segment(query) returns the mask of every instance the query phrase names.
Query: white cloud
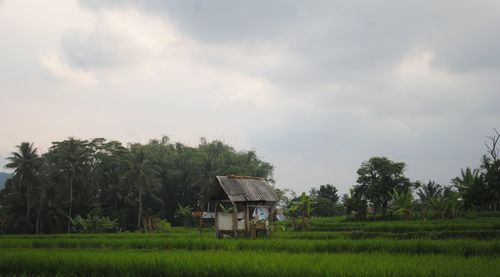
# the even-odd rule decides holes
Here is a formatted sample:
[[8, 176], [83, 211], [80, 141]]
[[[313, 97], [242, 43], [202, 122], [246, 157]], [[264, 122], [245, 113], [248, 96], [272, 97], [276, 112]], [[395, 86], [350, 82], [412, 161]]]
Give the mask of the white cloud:
[[173, 30], [162, 21], [154, 17], [144, 15], [132, 9], [105, 11], [97, 13], [96, 20], [93, 27], [89, 30], [81, 28], [69, 30], [63, 33], [60, 39], [62, 51], [69, 64], [75, 67], [90, 69], [96, 69], [112, 67], [131, 66], [138, 64], [145, 63], [151, 60], [179, 51], [178, 46], [179, 40]]
[[45, 70], [52, 76], [58, 79], [68, 82], [79, 85], [94, 85], [98, 83], [95, 77], [92, 73], [81, 70], [75, 69], [71, 67], [62, 60], [59, 55], [53, 52], [47, 54], [40, 57], [40, 63]]

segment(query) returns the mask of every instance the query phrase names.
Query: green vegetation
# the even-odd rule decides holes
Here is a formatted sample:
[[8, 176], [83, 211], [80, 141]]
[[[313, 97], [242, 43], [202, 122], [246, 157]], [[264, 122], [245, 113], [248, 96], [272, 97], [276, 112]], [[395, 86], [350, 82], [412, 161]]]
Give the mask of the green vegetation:
[[[278, 225], [270, 238], [254, 239], [216, 239], [213, 230], [207, 229], [201, 235], [195, 228], [173, 227], [160, 233], [66, 234], [42, 235], [0, 235], [0, 275], [79, 276], [97, 275], [102, 276], [158, 276], [162, 275], [177, 276], [268, 276], [272, 274], [282, 276], [328, 276], [332, 275], [351, 276], [496, 276], [500, 266], [500, 221], [496, 214], [488, 213], [486, 217], [479, 214], [473, 219], [414, 221], [376, 221], [352, 222], [343, 217], [313, 218], [309, 221], [310, 229], [306, 231], [284, 231]], [[330, 231], [313, 231], [327, 226]], [[285, 224], [285, 230], [290, 228]]]
[[32, 250], [17, 249], [5, 251], [0, 249], [0, 273], [5, 274], [32, 274], [50, 276], [57, 274], [67, 276], [87, 276], [91, 275], [108, 276], [160, 276], [164, 275], [173, 276], [330, 276], [340, 275], [347, 276], [496, 276], [500, 268], [500, 264], [498, 260], [485, 257], [478, 257], [468, 258], [437, 255], [405, 256], [381, 253], [377, 255], [363, 254], [303, 254], [248, 252], [226, 252], [172, 251], [168, 252], [150, 251], [107, 251], [81, 250], [77, 251], [69, 250]]
[[4, 172], [0, 172], [0, 190], [3, 189], [8, 178], [12, 177], [11, 176], [10, 174]]
[[489, 256], [496, 257], [500, 256], [500, 243], [493, 241], [453, 240], [438, 241], [432, 240], [402, 240], [380, 239], [349, 240], [345, 239], [319, 240], [298, 240], [284, 239], [262, 240], [220, 240], [213, 238], [203, 239], [188, 237], [150, 238], [145, 236], [133, 238], [117, 239], [108, 236], [95, 238], [65, 238], [39, 239], [35, 238], [11, 239], [0, 240], [0, 248], [70, 248], [89, 249], [93, 248], [112, 249], [152, 249], [175, 250], [206, 250], [244, 251], [286, 252], [291, 253], [369, 253], [382, 252], [395, 254], [399, 253], [406, 254], [442, 254], [464, 256]]
[[[205, 189], [215, 182], [214, 176], [231, 174], [259, 176], [272, 179], [273, 166], [258, 159], [254, 151], [240, 152], [220, 142], [203, 143], [196, 147], [188, 147], [179, 143], [171, 144], [167, 137], [144, 144], [131, 144], [125, 147], [118, 142], [101, 139], [87, 140], [70, 139], [54, 143], [47, 153], [39, 154], [31, 143], [22, 143], [8, 159], [7, 167], [15, 172], [0, 193], [0, 233], [7, 233], [0, 236], [0, 275], [41, 276], [293, 276], [498, 276], [500, 265], [500, 164], [496, 143], [500, 138], [499, 134], [493, 137], [479, 169], [466, 169], [447, 186], [432, 182], [412, 182], [405, 175], [406, 163], [392, 161], [385, 157], [372, 157], [359, 167], [357, 184], [341, 197], [334, 185], [322, 185], [298, 196], [293, 191], [275, 189], [280, 198], [279, 205], [290, 219], [285, 222], [271, 222], [271, 237], [255, 239], [216, 239], [214, 230], [189, 228], [193, 225], [192, 211], [203, 207]], [[221, 206], [221, 210], [230, 213], [232, 209]]]
[[[272, 179], [273, 166], [259, 159], [254, 151], [239, 151], [219, 141], [209, 142], [204, 141], [196, 147], [190, 147], [180, 143], [171, 143], [167, 136], [157, 140], [152, 140], [146, 144], [135, 143], [124, 146], [121, 142], [107, 140], [100, 138], [85, 140], [71, 138], [53, 143], [48, 152], [40, 154], [32, 143], [22, 142], [8, 158], [6, 167], [14, 171], [12, 178], [8, 179], [5, 188], [0, 191], [0, 233], [41, 233], [82, 232], [83, 227], [74, 225], [90, 215], [116, 222], [116, 228], [107, 228], [124, 231], [159, 231], [161, 220], [179, 225], [190, 222], [185, 215], [191, 213], [190, 209], [203, 209], [206, 188], [216, 182], [215, 175], [250, 175]], [[175, 215], [180, 204], [184, 208], [184, 217]], [[92, 232], [102, 228], [86, 228]]]

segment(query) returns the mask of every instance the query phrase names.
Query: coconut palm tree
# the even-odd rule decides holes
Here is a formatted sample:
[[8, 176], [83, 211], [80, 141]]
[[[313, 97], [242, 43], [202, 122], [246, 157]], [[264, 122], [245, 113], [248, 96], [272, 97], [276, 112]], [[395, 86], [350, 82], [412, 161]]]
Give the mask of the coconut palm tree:
[[445, 200], [447, 203], [447, 213], [449, 217], [453, 218], [456, 216], [456, 212], [460, 207], [460, 203], [459, 199], [460, 197], [459, 193], [455, 190], [453, 186], [449, 185], [450, 186], [444, 186], [442, 191], [442, 195]]
[[69, 186], [68, 209], [67, 218], [68, 216], [67, 228], [67, 232], [70, 233], [72, 214], [73, 202], [74, 186], [76, 181], [83, 179], [83, 173], [85, 169], [85, 166], [89, 164], [91, 159], [91, 153], [88, 141], [71, 138], [60, 142], [54, 142], [51, 150], [54, 154], [54, 156], [61, 171], [62, 171]]
[[152, 163], [148, 158], [145, 151], [142, 147], [138, 146], [133, 146], [130, 153], [129, 166], [129, 172], [132, 180], [138, 191], [138, 200], [139, 204], [138, 213], [138, 219], [137, 228], [141, 229], [143, 207], [142, 202], [143, 194], [145, 189], [158, 183], [157, 174], [155, 167]]
[[425, 205], [428, 205], [429, 201], [434, 197], [440, 194], [442, 190], [442, 186], [433, 181], [429, 181], [426, 185], [424, 185], [418, 189], [417, 194], [421, 203]]
[[23, 142], [17, 146], [19, 152], [12, 152], [10, 157], [7, 157], [8, 162], [5, 166], [5, 168], [14, 170], [14, 181], [17, 182], [19, 190], [25, 195], [26, 203], [26, 222], [30, 223], [31, 198], [32, 190], [38, 183], [38, 176], [40, 165], [40, 157], [37, 153], [37, 148], [34, 148], [33, 143]]

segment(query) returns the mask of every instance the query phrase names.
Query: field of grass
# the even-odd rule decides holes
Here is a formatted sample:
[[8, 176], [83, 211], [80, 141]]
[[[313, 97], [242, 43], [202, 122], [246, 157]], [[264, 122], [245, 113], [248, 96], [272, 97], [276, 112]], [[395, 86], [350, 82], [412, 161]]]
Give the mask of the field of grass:
[[500, 263], [496, 259], [485, 257], [464, 258], [455, 256], [429, 255], [412, 256], [408, 255], [392, 255], [385, 253], [379, 253], [372, 255], [363, 253], [357, 254], [278, 253], [276, 252], [266, 253], [255, 251], [236, 252], [232, 251], [209, 252], [199, 251], [140, 251], [126, 250], [122, 251], [72, 250], [37, 250], [15, 249], [10, 251], [0, 250], [0, 271], [4, 274], [31, 274], [53, 276], [58, 274], [62, 276], [87, 276], [91, 275], [110, 276], [128, 276], [132, 275], [143, 276], [301, 276], [424, 276], [496, 276], [500, 270]]
[[500, 276], [500, 218], [492, 217], [443, 221], [414, 221], [354, 222], [344, 221], [340, 218], [324, 218], [314, 219], [309, 230], [291, 232], [278, 228], [271, 238], [245, 239], [216, 239], [212, 231], [207, 230], [200, 236], [195, 229], [173, 228], [171, 232], [147, 234], [139, 233], [48, 235], [0, 235], [0, 275], [83, 276], [232, 276], [449, 276]]

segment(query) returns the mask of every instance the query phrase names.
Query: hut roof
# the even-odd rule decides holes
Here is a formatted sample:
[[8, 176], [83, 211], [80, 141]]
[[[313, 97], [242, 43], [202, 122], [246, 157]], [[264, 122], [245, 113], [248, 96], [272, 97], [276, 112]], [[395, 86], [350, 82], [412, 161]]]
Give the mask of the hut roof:
[[277, 202], [278, 198], [273, 188], [269, 185], [265, 179], [255, 177], [245, 176], [236, 176], [231, 175], [227, 176], [217, 176], [220, 185], [231, 201], [237, 202], [254, 201]]

